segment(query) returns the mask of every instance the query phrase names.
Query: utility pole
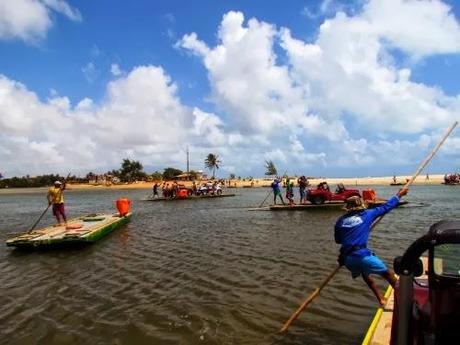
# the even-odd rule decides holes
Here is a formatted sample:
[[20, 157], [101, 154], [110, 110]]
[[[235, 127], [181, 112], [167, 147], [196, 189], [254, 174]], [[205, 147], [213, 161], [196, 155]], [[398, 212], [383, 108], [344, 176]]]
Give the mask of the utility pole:
[[187, 166], [186, 171], [187, 169], [187, 174], [191, 173], [190, 172], [190, 168], [189, 155], [189, 147], [187, 144], [187, 152], [186, 150], [187, 156]]

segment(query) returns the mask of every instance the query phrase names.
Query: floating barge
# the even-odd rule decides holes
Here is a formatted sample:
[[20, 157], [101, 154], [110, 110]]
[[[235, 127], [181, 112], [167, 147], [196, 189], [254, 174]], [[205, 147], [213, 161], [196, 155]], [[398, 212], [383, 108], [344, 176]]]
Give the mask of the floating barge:
[[32, 249], [62, 245], [91, 243], [96, 241], [105, 236], [114, 230], [130, 221], [132, 213], [129, 213], [122, 217], [117, 214], [100, 214], [90, 215], [70, 220], [66, 226], [51, 226], [28, 233], [20, 234], [6, 241], [6, 245], [11, 247], [26, 248]]
[[[270, 205], [268, 209], [276, 211], [285, 210], [301, 210], [324, 209], [341, 209], [346, 203], [342, 201], [338, 201], [336, 202], [327, 202], [320, 204], [314, 204], [310, 203], [306, 204], [282, 205]], [[375, 201], [368, 203], [368, 208], [373, 208], [384, 204], [387, 200], [375, 200]], [[397, 207], [404, 205], [408, 203], [407, 201], [400, 201]]]
[[206, 199], [218, 198], [227, 197], [232, 197], [236, 195], [234, 194], [223, 194], [219, 195], [205, 195], [193, 196], [189, 196], [185, 198], [176, 198], [178, 197], [173, 198], [169, 198], [161, 197], [154, 199], [150, 198], [148, 199], [144, 199], [144, 201], [150, 201], [154, 202], [165, 201], [174, 201], [187, 200]]

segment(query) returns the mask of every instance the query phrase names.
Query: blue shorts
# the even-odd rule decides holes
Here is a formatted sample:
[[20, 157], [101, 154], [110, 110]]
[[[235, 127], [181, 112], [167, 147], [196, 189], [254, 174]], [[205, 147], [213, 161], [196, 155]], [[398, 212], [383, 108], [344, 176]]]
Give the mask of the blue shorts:
[[387, 272], [389, 270], [384, 263], [378, 257], [374, 255], [370, 255], [362, 257], [349, 255], [345, 261], [345, 266], [349, 269], [351, 273], [353, 278], [355, 278], [362, 274], [364, 276], [368, 276], [371, 274], [376, 274], [381, 275]]

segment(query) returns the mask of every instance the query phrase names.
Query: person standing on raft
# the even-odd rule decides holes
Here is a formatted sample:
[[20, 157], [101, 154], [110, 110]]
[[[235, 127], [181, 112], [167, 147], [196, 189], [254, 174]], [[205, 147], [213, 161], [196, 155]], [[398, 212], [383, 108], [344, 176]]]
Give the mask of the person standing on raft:
[[282, 197], [280, 186], [281, 180], [280, 182], [279, 178], [275, 178], [271, 185], [274, 195], [274, 203], [276, 206], [276, 199], [278, 195], [281, 200], [283, 205], [285, 205], [285, 203]]
[[63, 193], [66, 187], [66, 182], [62, 183], [59, 181], [55, 181], [54, 186], [49, 188], [47, 196], [48, 201], [49, 205], [52, 205], [52, 210], [53, 214], [56, 218], [58, 223], [57, 226], [61, 226], [61, 216], [66, 226], [67, 224], [67, 218], [65, 213]]
[[153, 198], [155, 199], [159, 197], [158, 188], [159, 188], [159, 184], [157, 183], [155, 183], [153, 187]]
[[286, 193], [285, 195], [288, 201], [289, 201], [289, 205], [291, 206], [295, 205], [293, 198], [294, 196], [294, 192], [293, 190], [294, 186], [293, 182], [291, 182], [289, 178], [288, 178], [286, 182]]
[[305, 176], [300, 176], [297, 181], [299, 188], [300, 197], [299, 204], [304, 204], [306, 201], [306, 192], [307, 181]]
[[338, 259], [339, 265], [345, 265], [352, 275], [353, 279], [361, 275], [378, 300], [381, 305], [384, 305], [385, 299], [380, 292], [370, 274], [380, 275], [390, 283], [394, 288], [397, 279], [393, 271], [387, 268], [380, 258], [367, 248], [367, 244], [372, 226], [375, 220], [389, 212], [398, 206], [401, 197], [408, 193], [408, 188], [403, 188], [394, 196], [381, 206], [368, 210], [366, 205], [360, 197], [354, 196], [347, 199], [345, 208], [347, 213], [339, 218], [336, 222], [334, 235], [336, 243], [341, 244], [340, 253]]

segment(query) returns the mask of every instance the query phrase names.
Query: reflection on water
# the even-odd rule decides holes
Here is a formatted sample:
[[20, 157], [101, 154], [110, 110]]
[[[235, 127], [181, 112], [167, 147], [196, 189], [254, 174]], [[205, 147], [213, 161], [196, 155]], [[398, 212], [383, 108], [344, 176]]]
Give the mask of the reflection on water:
[[[303, 300], [336, 265], [337, 247], [333, 241], [333, 225], [341, 211], [288, 212], [246, 211], [246, 207], [259, 205], [269, 190], [261, 189], [238, 189], [236, 197], [230, 198], [162, 203], [152, 203], [140, 201], [149, 191], [70, 191], [66, 193], [68, 213], [73, 216], [96, 212], [113, 212], [116, 198], [126, 196], [132, 200], [134, 215], [131, 223], [93, 245], [77, 249], [22, 253], [0, 245], [0, 343], [17, 344], [302, 344], [356, 344], [361, 340], [376, 307], [376, 301], [361, 279], [352, 280], [346, 270], [342, 270], [292, 326], [286, 335], [275, 334], [283, 323]], [[446, 186], [413, 187], [408, 201], [429, 206], [395, 210], [383, 220], [372, 235], [370, 246], [389, 263], [434, 222], [443, 218], [454, 218], [458, 211], [458, 188]], [[0, 239], [3, 243], [9, 234], [29, 228], [45, 207], [45, 190], [38, 193], [0, 193]], [[381, 197], [389, 197], [396, 189], [381, 186], [376, 190]], [[53, 221], [50, 214], [40, 224], [45, 225]]]

